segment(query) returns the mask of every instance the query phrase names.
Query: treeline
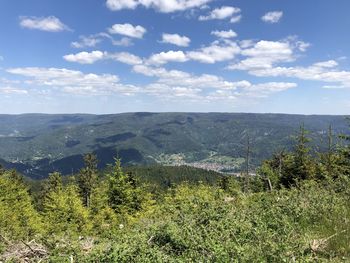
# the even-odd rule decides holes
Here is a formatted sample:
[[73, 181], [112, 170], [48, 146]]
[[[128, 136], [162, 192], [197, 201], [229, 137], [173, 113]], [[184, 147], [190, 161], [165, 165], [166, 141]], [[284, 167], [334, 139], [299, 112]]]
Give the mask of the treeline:
[[[311, 140], [308, 136], [309, 133], [302, 124], [298, 133], [295, 137], [295, 145], [292, 151], [281, 150], [275, 153], [271, 159], [265, 160], [257, 170], [258, 177], [253, 180], [251, 188], [252, 191], [260, 191], [285, 188], [289, 188], [297, 186], [300, 181], [309, 180], [314, 180], [320, 182], [329, 182], [341, 176], [350, 176], [350, 149], [349, 144], [350, 140], [350, 136], [342, 134], [338, 135], [333, 134], [332, 127], [329, 126], [327, 137], [327, 144], [326, 151], [320, 152], [316, 149], [311, 149], [310, 144]], [[340, 143], [334, 143], [334, 138], [340, 138]], [[245, 178], [244, 185], [249, 184], [249, 178]]]
[[[350, 148], [346, 142], [343, 146], [332, 144], [334, 136], [330, 127], [327, 152], [319, 153], [308, 146], [309, 141], [306, 130], [301, 126], [293, 152], [280, 151], [263, 163], [254, 177], [247, 174], [238, 178], [231, 176], [218, 176], [217, 182], [206, 175], [197, 177], [198, 181], [176, 184], [184, 180], [187, 176], [167, 181], [166, 177], [161, 179], [162, 191], [156, 189], [156, 180], [147, 184], [139, 178], [140, 170], [123, 170], [119, 159], [103, 173], [97, 170], [97, 158], [91, 153], [84, 157], [85, 165], [76, 176], [63, 178], [58, 172], [50, 174], [37, 190], [32, 191], [23, 178], [14, 171], [0, 170], [0, 261], [29, 261], [66, 262], [70, 259], [79, 262], [170, 262], [193, 261], [226, 262], [232, 261], [245, 262], [276, 262], [350, 259], [350, 179]], [[162, 174], [162, 168], [150, 169], [146, 177], [157, 177], [154, 173]], [[349, 140], [348, 136], [342, 136], [345, 142]], [[182, 168], [189, 171], [193, 168]]]

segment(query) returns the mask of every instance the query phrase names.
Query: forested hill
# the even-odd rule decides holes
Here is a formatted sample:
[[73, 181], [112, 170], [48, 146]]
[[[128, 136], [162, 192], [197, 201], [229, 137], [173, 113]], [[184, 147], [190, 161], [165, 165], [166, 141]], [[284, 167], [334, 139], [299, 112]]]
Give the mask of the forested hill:
[[239, 171], [244, 162], [247, 140], [249, 135], [251, 148], [252, 167], [256, 166], [260, 161], [269, 157], [276, 151], [293, 147], [293, 138], [302, 122], [310, 133], [313, 145], [320, 151], [325, 147], [328, 126], [332, 125], [335, 134], [348, 133], [348, 124], [345, 116], [336, 116], [268, 114], [224, 113], [144, 113], [140, 112], [108, 115], [88, 115], [84, 114], [64, 115], [31, 114], [17, 115], [0, 115], [0, 163], [8, 168], [15, 168], [21, 172], [33, 178], [43, 178], [50, 172], [57, 170], [66, 175], [76, 171], [83, 166], [83, 155], [90, 152], [94, 152], [99, 160], [100, 169], [113, 161], [113, 157], [118, 155], [126, 165], [141, 164], [165, 164], [178, 165], [183, 164], [216, 170]]

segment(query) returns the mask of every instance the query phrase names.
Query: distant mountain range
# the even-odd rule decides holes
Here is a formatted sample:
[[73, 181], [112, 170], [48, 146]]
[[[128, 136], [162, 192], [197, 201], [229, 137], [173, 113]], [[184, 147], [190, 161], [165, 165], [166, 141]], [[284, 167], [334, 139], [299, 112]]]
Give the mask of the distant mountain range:
[[244, 162], [247, 135], [251, 138], [252, 158], [252, 167], [257, 166], [262, 160], [271, 156], [276, 150], [289, 149], [293, 146], [293, 135], [297, 134], [300, 124], [304, 123], [306, 129], [310, 130], [310, 136], [313, 140], [312, 144], [322, 151], [326, 145], [325, 140], [328, 127], [331, 123], [336, 134], [349, 133], [349, 128], [345, 116], [296, 115], [276, 114], [222, 113], [155, 113], [140, 112], [108, 115], [89, 115], [83, 114], [61, 115], [32, 114], [14, 115], [0, 115], [0, 163], [9, 168], [15, 168], [27, 176], [34, 178], [41, 178], [46, 177], [48, 173], [56, 170], [68, 175], [79, 170], [83, 164], [83, 157], [85, 153], [93, 152], [98, 156], [100, 169], [113, 162], [113, 157], [120, 156], [124, 165], [140, 165], [153, 164], [178, 165], [185, 164], [197, 167], [226, 171], [239, 171]]

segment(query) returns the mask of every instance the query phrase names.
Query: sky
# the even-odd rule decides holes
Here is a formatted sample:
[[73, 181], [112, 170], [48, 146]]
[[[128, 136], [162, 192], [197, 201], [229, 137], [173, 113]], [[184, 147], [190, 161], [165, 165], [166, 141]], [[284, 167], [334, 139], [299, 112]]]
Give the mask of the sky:
[[309, 0], [305, 1], [285, 0], [61, 0], [0, 0], [0, 114], [37, 113], [92, 113], [99, 114], [142, 111], [163, 112], [244, 112], [310, 114], [350, 114], [350, 32], [350, 0]]

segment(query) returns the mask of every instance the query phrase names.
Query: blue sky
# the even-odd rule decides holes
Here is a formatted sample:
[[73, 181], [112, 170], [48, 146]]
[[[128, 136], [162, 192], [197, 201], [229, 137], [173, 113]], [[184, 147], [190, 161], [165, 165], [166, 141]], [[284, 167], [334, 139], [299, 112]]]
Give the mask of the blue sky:
[[306, 1], [284, 0], [76, 0], [0, 0], [0, 113], [25, 113], [32, 112], [55, 113], [112, 113], [142, 111], [241, 112], [269, 112], [315, 114], [349, 114], [350, 110], [350, 31], [350, 0], [310, 0]]

